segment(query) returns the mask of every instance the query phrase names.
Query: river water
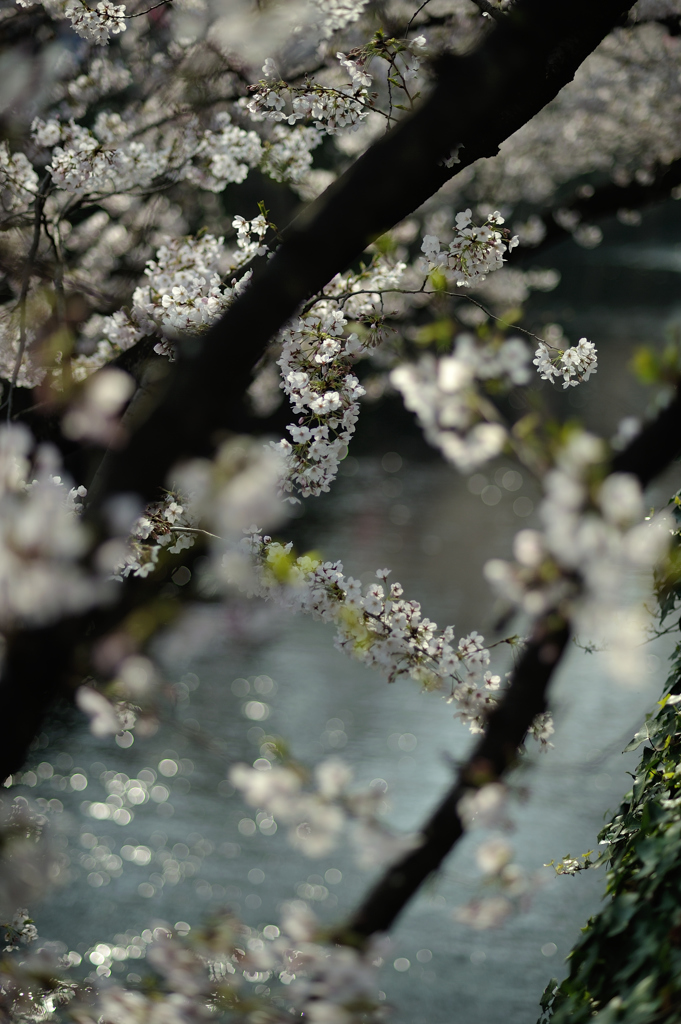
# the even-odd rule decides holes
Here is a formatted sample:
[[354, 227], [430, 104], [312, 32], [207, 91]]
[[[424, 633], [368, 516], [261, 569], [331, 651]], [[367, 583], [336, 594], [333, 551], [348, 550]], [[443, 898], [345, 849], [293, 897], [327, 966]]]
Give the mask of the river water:
[[[464, 756], [472, 739], [443, 700], [404, 680], [389, 687], [382, 678], [333, 649], [331, 628], [260, 605], [195, 613], [160, 651], [168, 684], [164, 718], [158, 732], [125, 748], [91, 736], [81, 721], [65, 713], [42, 734], [18, 791], [51, 805], [65, 866], [61, 884], [32, 909], [41, 937], [61, 941], [105, 976], [139, 979], [139, 955], [158, 922], [195, 926], [215, 907], [230, 905], [251, 925], [276, 924], [282, 900], [307, 898], [323, 921], [342, 920], [365, 892], [374, 875], [357, 868], [347, 847], [311, 861], [291, 849], [284, 835], [243, 803], [226, 780], [230, 764], [256, 759], [265, 733], [285, 736], [295, 757], [311, 764], [332, 753], [348, 758], [358, 783], [385, 782], [389, 824], [413, 832], [451, 783], [451, 760]], [[522, 869], [543, 876], [527, 909], [496, 930], [477, 933], [453, 920], [453, 909], [480, 892], [470, 836], [459, 846], [438, 877], [419, 894], [396, 925], [380, 981], [398, 1024], [454, 1024], [535, 1021], [541, 992], [551, 976], [565, 973], [564, 959], [589, 914], [597, 911], [605, 878], [601, 870], [557, 879], [545, 862], [593, 849], [606, 812], [618, 805], [638, 755], [620, 753], [661, 692], [670, 644], [660, 640], [647, 648], [644, 673], [631, 686], [605, 672], [606, 654], [571, 648], [552, 685], [556, 749], [543, 756], [529, 750], [528, 769], [515, 776], [513, 844]], [[371, 413], [365, 438], [345, 464], [337, 486], [311, 516], [294, 524], [301, 545], [343, 560], [347, 572], [368, 582], [385, 565], [440, 626], [455, 623], [457, 635], [490, 630], [495, 611], [480, 570], [489, 557], [508, 556], [514, 530], [532, 523], [538, 494], [505, 464], [469, 484], [408, 438], [404, 446], [381, 430], [379, 413]], [[562, 322], [574, 340], [586, 332], [599, 346], [599, 373], [565, 399], [564, 409], [611, 433], [620, 418], [640, 408], [641, 392], [625, 375], [626, 362], [634, 344], [660, 338], [675, 314], [673, 292], [656, 297], [583, 302], [577, 313], [570, 305], [583, 263], [568, 249], [560, 256], [565, 285], [543, 299], [537, 315]], [[106, 800], [106, 771], [147, 783], [135, 791], [140, 803], [118, 814]], [[624, 273], [619, 238], [587, 258], [607, 276]], [[681, 484], [676, 466], [650, 497], [659, 504]]]

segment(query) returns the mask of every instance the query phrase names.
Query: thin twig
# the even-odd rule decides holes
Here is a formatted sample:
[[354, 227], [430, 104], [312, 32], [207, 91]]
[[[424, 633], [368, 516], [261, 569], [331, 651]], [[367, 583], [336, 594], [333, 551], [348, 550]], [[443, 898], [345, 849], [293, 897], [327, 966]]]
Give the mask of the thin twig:
[[391, 293], [405, 295], [422, 295], [431, 296], [444, 295], [448, 297], [463, 298], [480, 308], [485, 314], [503, 327], [520, 332], [552, 349], [557, 348], [543, 338], [515, 324], [511, 324], [498, 317], [472, 296], [460, 291], [455, 292], [442, 290], [426, 290], [425, 285], [427, 281], [427, 277], [420, 289], [402, 289], [398, 288], [378, 289], [361, 289], [336, 295], [321, 294], [312, 299], [304, 308], [306, 312], [319, 302], [332, 298], [344, 305], [352, 297], [362, 295], [377, 295], [381, 297], [385, 294]]
[[172, 0], [161, 0], [161, 2], [144, 11], [134, 14], [125, 16], [125, 20], [128, 20], [145, 15], [158, 8], [164, 6], [166, 6], [172, 3]]
[[430, 0], [424, 0], [424, 1], [413, 14], [404, 32], [404, 37], [407, 37], [411, 29], [411, 27], [415, 19], [422, 10], [426, 7]]
[[510, 324], [492, 313], [476, 299], [469, 295], [464, 293], [455, 293], [447, 292], [444, 294], [451, 295], [458, 294], [481, 309], [485, 314], [502, 326], [512, 330], [516, 330], [548, 346], [547, 347], [555, 349], [557, 347], [552, 345], [539, 336], [514, 324]]

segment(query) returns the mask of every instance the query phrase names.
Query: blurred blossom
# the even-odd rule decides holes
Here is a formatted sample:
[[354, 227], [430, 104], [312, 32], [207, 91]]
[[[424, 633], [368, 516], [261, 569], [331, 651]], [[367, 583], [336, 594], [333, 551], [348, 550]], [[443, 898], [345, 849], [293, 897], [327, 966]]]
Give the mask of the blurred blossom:
[[62, 427], [66, 436], [74, 440], [88, 440], [104, 446], [121, 444], [125, 437], [120, 424], [120, 414], [124, 405], [134, 392], [135, 384], [129, 374], [115, 368], [106, 368], [93, 375], [85, 382], [82, 392], [67, 412], [62, 422]]

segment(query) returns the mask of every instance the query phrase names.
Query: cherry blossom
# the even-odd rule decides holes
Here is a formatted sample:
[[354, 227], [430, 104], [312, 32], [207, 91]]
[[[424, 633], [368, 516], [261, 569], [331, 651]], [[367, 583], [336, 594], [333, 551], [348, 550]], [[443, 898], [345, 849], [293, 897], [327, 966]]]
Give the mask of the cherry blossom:
[[552, 351], [545, 342], [541, 342], [535, 353], [534, 363], [537, 367], [540, 377], [551, 382], [562, 377], [563, 381], [563, 388], [577, 385], [588, 380], [592, 373], [597, 371], [597, 360], [596, 349], [593, 343], [582, 337], [575, 347]]
[[[409, 676], [426, 690], [442, 692], [446, 700], [457, 705], [456, 715], [475, 733], [482, 731], [486, 715], [499, 698], [500, 677], [489, 670], [490, 657], [482, 636], [475, 631], [454, 645], [454, 628], [449, 626], [439, 633], [436, 623], [423, 616], [420, 603], [403, 599], [403, 589], [399, 583], [392, 583], [387, 594], [382, 583], [369, 584], [363, 593], [359, 581], [345, 576], [341, 562], [324, 562], [308, 555], [294, 557], [291, 544], [283, 545], [255, 530], [242, 542], [252, 564], [254, 575], [244, 578], [243, 572], [236, 578], [248, 592], [279, 602], [291, 610], [302, 611], [336, 626], [335, 647], [379, 671], [391, 682], [402, 676]], [[536, 726], [536, 737], [544, 749], [552, 728], [549, 716]], [[234, 562], [230, 558], [226, 563], [227, 573], [234, 572]], [[377, 572], [379, 580], [385, 580], [386, 569]]]
[[269, 57], [265, 62], [262, 69], [265, 77], [258, 85], [251, 87], [251, 99], [242, 104], [255, 122], [266, 120], [281, 122], [286, 121], [290, 126], [301, 120], [311, 120], [316, 130], [333, 136], [340, 134], [347, 129], [355, 132], [370, 111], [368, 88], [373, 80], [358, 64], [339, 53], [338, 58], [343, 69], [351, 79], [351, 84], [338, 89], [308, 82], [305, 86], [293, 87], [279, 79], [275, 62]]
[[439, 269], [450, 275], [458, 286], [470, 287], [473, 282], [484, 281], [487, 274], [502, 268], [503, 254], [518, 244], [517, 238], [507, 238], [497, 229], [505, 222], [499, 211], [494, 211], [480, 227], [471, 224], [471, 210], [467, 209], [455, 217], [457, 234], [447, 249], [442, 249], [442, 244], [436, 236], [429, 234], [424, 237], [421, 248], [423, 253], [422, 267], [426, 274]]
[[358, 399], [365, 393], [356, 376], [349, 372], [351, 356], [361, 350], [358, 336], [353, 333], [346, 337], [343, 330], [348, 322], [338, 310], [327, 314], [320, 312], [299, 319], [282, 337], [283, 351], [278, 363], [283, 374], [281, 386], [291, 401], [293, 412], [300, 415], [298, 421], [288, 428], [292, 441], [282, 440], [275, 446], [286, 458], [286, 467], [282, 483], [283, 492], [291, 494], [297, 488], [303, 497], [329, 490], [329, 485], [336, 475], [339, 462], [345, 455], [359, 414]]

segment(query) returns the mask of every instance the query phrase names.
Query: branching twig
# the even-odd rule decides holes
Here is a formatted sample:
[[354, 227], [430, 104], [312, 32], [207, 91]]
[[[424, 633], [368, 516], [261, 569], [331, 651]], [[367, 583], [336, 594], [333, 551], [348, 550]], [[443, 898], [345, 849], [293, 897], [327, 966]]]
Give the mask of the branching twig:
[[[481, 303], [468, 294], [459, 292], [458, 295], [475, 305], [489, 317], [502, 326], [519, 332], [551, 348], [556, 348], [539, 336], [515, 324], [510, 324], [498, 317], [490, 311]], [[446, 292], [450, 297], [456, 293]]]

